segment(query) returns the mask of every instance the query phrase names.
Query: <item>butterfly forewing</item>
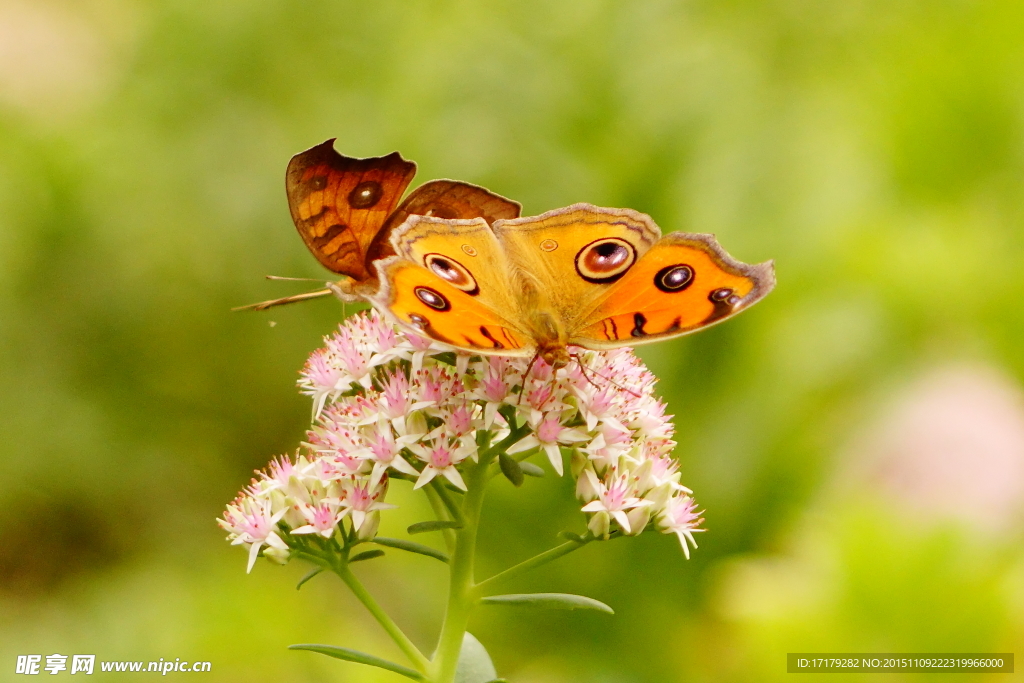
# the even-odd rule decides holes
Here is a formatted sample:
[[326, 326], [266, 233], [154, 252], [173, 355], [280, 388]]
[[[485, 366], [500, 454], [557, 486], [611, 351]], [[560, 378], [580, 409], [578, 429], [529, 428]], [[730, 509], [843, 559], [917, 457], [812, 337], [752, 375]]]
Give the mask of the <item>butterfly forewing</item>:
[[662, 238], [618, 281], [594, 301], [594, 305], [569, 333], [571, 343], [593, 348], [605, 348], [638, 344], [681, 335], [698, 330], [733, 316], [763, 298], [775, 286], [772, 262], [754, 265], [744, 264], [733, 259], [722, 249], [711, 235], [672, 233]]
[[513, 290], [507, 258], [485, 220], [448, 220], [416, 215], [411, 217], [393, 234], [392, 242], [397, 254], [376, 263], [384, 286], [372, 303], [386, 310], [401, 323], [440, 342], [475, 351], [513, 355], [528, 355], [534, 344], [520, 321], [520, 305]]
[[581, 203], [548, 212], [539, 216], [496, 222], [493, 229], [512, 262], [535, 281], [552, 313], [559, 319], [569, 324], [592, 306], [588, 303], [599, 296], [626, 273], [658, 239], [660, 231], [647, 215], [628, 209], [609, 209]]
[[326, 268], [360, 282], [376, 277], [367, 258], [370, 246], [394, 210], [415, 173], [415, 164], [405, 160], [396, 152], [382, 157], [358, 159], [343, 156], [334, 150], [332, 139], [297, 155], [289, 163], [286, 175], [286, 186], [292, 218], [307, 247]]
[[[529, 336], [517, 330], [513, 323], [475, 296], [453, 286], [433, 273], [403, 259], [387, 265], [389, 309], [400, 323], [420, 334], [439, 342], [478, 353], [516, 356], [533, 355], [533, 343]], [[387, 264], [390, 258], [380, 263]]]

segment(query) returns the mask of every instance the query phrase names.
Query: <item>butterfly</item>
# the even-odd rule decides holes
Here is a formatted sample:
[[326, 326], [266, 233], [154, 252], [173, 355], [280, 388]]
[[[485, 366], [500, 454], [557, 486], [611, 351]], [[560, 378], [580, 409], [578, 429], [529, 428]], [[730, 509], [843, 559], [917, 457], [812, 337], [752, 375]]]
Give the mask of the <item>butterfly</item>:
[[390, 237], [393, 254], [376, 262], [381, 288], [368, 299], [402, 325], [443, 344], [480, 354], [540, 357], [557, 368], [570, 360], [569, 345], [598, 350], [648, 343], [691, 333], [732, 317], [765, 297], [775, 285], [773, 261], [750, 266], [735, 260], [723, 250], [712, 235], [676, 232], [664, 235], [648, 215], [629, 209], [604, 208], [580, 203], [532, 217], [494, 220], [491, 224], [482, 219], [451, 219], [420, 215], [408, 216]]
[[305, 244], [323, 266], [345, 277], [324, 289], [243, 307], [261, 310], [270, 306], [333, 294], [346, 301], [362, 299], [376, 292], [379, 284], [373, 262], [394, 253], [389, 239], [393, 230], [411, 215], [425, 215], [448, 219], [482, 219], [488, 223], [501, 219], [511, 219], [520, 216], [520, 204], [472, 184], [451, 180], [432, 180], [418, 187], [399, 204], [405, 190], [415, 175], [416, 165], [396, 152], [381, 157], [355, 158], [341, 155], [334, 148], [333, 138], [294, 156], [289, 162], [286, 173], [286, 190], [292, 219]]

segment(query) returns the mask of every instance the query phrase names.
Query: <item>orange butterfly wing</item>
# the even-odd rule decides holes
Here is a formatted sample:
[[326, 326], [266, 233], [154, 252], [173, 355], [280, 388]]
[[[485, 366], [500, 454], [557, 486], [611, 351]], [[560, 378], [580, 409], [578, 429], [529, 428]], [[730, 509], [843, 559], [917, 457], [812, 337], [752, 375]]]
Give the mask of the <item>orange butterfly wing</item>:
[[558, 362], [567, 344], [596, 349], [623, 347], [683, 335], [731, 317], [763, 298], [775, 286], [772, 262], [750, 265], [733, 260], [710, 235], [675, 233], [657, 239], [657, 228], [646, 216], [628, 210], [608, 209], [579, 204], [529, 219], [496, 222], [492, 228], [483, 220], [451, 220], [413, 215], [391, 237], [397, 254], [377, 263], [383, 291], [371, 301], [403, 323], [438, 341], [480, 353], [522, 356], [537, 352]]
[[371, 299], [378, 308], [388, 311], [399, 322], [439, 342], [487, 354], [512, 355], [531, 355], [534, 347], [533, 340], [517, 323], [519, 308], [508, 277], [509, 269], [504, 252], [485, 220], [448, 220], [416, 215], [409, 218], [392, 239], [397, 254], [376, 263], [382, 284], [380, 293]]
[[659, 239], [624, 275], [593, 302], [593, 307], [577, 324], [577, 328], [569, 331], [570, 343], [597, 349], [639, 344], [682, 335], [727, 319], [754, 304], [770, 292], [775, 283], [772, 261], [750, 266], [732, 259], [710, 234], [672, 233]]

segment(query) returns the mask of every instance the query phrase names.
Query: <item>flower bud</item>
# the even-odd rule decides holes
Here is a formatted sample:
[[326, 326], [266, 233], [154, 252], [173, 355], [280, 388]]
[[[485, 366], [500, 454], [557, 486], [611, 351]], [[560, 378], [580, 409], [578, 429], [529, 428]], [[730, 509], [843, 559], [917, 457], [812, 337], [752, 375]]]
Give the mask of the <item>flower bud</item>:
[[639, 535], [644, 529], [649, 522], [651, 517], [651, 510], [650, 506], [643, 506], [631, 509], [627, 514], [630, 527], [629, 535]]
[[267, 547], [263, 551], [263, 556], [277, 564], [284, 565], [290, 560], [290, 550], [286, 548]]
[[366, 541], [373, 539], [376, 535], [380, 522], [380, 512], [375, 510], [367, 514], [357, 532], [357, 537], [359, 540]]
[[588, 528], [595, 537], [607, 540], [610, 530], [610, 516], [607, 512], [601, 511], [594, 514], [590, 519], [588, 523]]

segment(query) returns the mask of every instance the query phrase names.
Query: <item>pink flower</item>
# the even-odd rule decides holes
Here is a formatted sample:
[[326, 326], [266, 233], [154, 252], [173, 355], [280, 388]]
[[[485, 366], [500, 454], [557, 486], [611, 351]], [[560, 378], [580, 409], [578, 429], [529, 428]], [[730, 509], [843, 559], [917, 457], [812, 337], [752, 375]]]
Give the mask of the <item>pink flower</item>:
[[426, 464], [414, 486], [414, 490], [420, 488], [428, 483], [438, 475], [443, 476], [459, 489], [468, 490], [456, 466], [473, 453], [472, 449], [464, 445], [454, 446], [447, 437], [435, 434], [429, 444], [423, 443], [413, 445], [409, 448]]
[[[635, 496], [626, 473], [615, 478], [607, 485], [597, 479], [592, 470], [586, 470], [586, 476], [591, 479], [591, 485], [597, 493], [597, 499], [590, 502], [581, 509], [585, 512], [598, 512], [608, 516], [615, 520], [625, 533], [629, 534], [633, 531], [627, 511], [638, 507], [650, 505], [650, 502]], [[603, 534], [595, 531], [595, 535], [602, 535], [607, 536], [607, 522], [602, 525]]]
[[364, 435], [366, 446], [358, 455], [373, 461], [373, 467], [370, 479], [371, 483], [376, 485], [387, 470], [392, 468], [400, 472], [414, 476], [418, 476], [419, 472], [408, 463], [400, 453], [403, 448], [417, 441], [419, 437], [415, 435], [409, 436], [396, 436], [389, 423], [381, 419], [377, 424], [371, 427]]
[[389, 475], [413, 479], [418, 490], [439, 476], [466, 491], [462, 470], [479, 457], [478, 444], [498, 445], [516, 430], [522, 436], [505, 451], [522, 459], [543, 453], [559, 476], [563, 474], [563, 452], [570, 453], [577, 494], [592, 533], [604, 539], [615, 530], [628, 534], [639, 534], [652, 520], [663, 533], [676, 533], [687, 551], [700, 520], [671, 454], [674, 447], [672, 422], [654, 393], [655, 378], [628, 349], [599, 352], [573, 348], [569, 365], [556, 369], [540, 359], [454, 354], [415, 334], [395, 328], [374, 311], [349, 317], [308, 360], [298, 381], [302, 391], [313, 398], [314, 416], [302, 454], [274, 459], [227, 509], [219, 522], [232, 542], [250, 547], [249, 568], [259, 554], [281, 563], [289, 558], [291, 534], [308, 536], [373, 539], [383, 512], [395, 506], [385, 502]]
[[316, 504], [310, 505], [300, 503], [296, 506], [308, 523], [292, 530], [292, 534], [307, 534], [314, 533], [329, 538], [335, 533], [337, 523], [344, 517], [345, 511], [339, 511], [339, 506], [325, 500]]
[[697, 545], [693, 537], [694, 533], [705, 531], [696, 527], [703, 522], [694, 500], [687, 495], [681, 495], [672, 499], [658, 517], [657, 526], [664, 533], [673, 533], [677, 535], [682, 546], [685, 556], [689, 560], [689, 550], [687, 540], [696, 549]]
[[563, 465], [560, 445], [569, 445], [589, 440], [589, 436], [581, 431], [563, 426], [559, 414], [551, 414], [542, 417], [535, 427], [535, 433], [524, 438], [508, 449], [509, 454], [521, 453], [538, 447], [544, 450], [553, 468], [560, 477], [563, 473]]
[[379, 483], [375, 485], [369, 482], [360, 483], [352, 482], [345, 489], [347, 494], [342, 503], [345, 507], [345, 511], [351, 515], [353, 527], [356, 532], [360, 532], [372, 514], [380, 510], [397, 508], [397, 506], [382, 501], [387, 489], [387, 479], [385, 475]]
[[286, 552], [288, 547], [277, 533], [276, 523], [284, 514], [284, 510], [273, 511], [273, 504], [269, 500], [259, 501], [246, 497], [239, 497], [233, 504], [229, 505], [223, 519], [218, 520], [219, 525], [230, 533], [233, 545], [248, 544], [250, 548], [247, 573], [251, 571], [260, 550], [265, 545]]

